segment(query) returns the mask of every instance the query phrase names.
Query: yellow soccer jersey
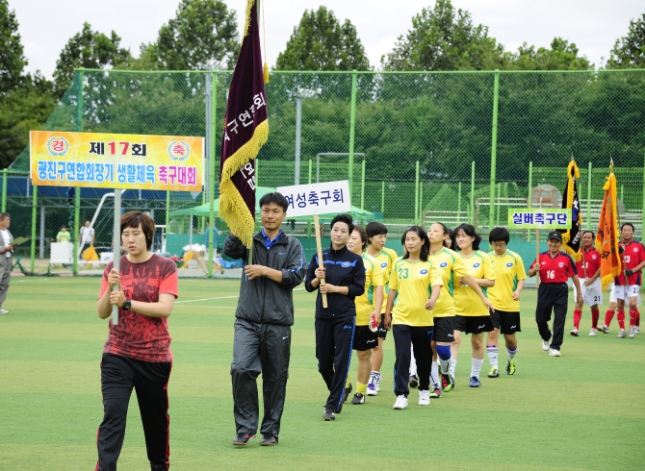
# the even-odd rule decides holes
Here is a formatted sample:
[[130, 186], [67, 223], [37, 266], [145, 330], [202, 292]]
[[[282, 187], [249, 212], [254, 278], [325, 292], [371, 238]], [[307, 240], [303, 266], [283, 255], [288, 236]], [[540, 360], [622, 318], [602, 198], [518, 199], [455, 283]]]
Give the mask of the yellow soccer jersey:
[[[462, 285], [457, 278], [456, 283], [454, 296], [456, 309], [456, 314], [462, 316], [485, 316], [489, 315], [488, 309], [484, 306], [480, 297], [467, 285]], [[485, 252], [477, 250], [468, 257], [464, 257], [460, 252], [458, 255], [466, 267], [469, 274], [476, 279], [482, 279], [495, 280], [495, 273], [492, 267], [492, 263], [489, 257]], [[481, 288], [484, 293], [491, 288]]]
[[516, 253], [508, 250], [504, 255], [498, 256], [493, 252], [489, 254], [496, 276], [496, 282], [494, 287], [488, 289], [487, 296], [493, 304], [494, 308], [507, 312], [520, 312], [520, 302], [513, 300], [512, 296], [513, 292], [517, 289], [518, 281], [526, 279], [526, 274], [522, 258]]
[[432, 312], [425, 309], [425, 303], [431, 297], [433, 285], [441, 285], [442, 281], [431, 260], [411, 263], [406, 259], [400, 258], [395, 261], [390, 280], [390, 289], [397, 289], [397, 295], [392, 312], [392, 323], [413, 326], [434, 326]]
[[379, 286], [383, 286], [383, 270], [376, 259], [364, 253], [362, 257], [365, 268], [366, 279], [365, 284], [365, 290], [363, 294], [355, 299], [356, 315], [356, 326], [368, 326], [370, 321], [370, 316], [374, 309], [375, 295], [375, 287]]
[[433, 255], [429, 255], [442, 279], [442, 285], [441, 293], [433, 310], [434, 317], [447, 317], [454, 316], [456, 312], [454, 297], [454, 290], [459, 278], [469, 275], [466, 267], [457, 253], [445, 247]]
[[397, 253], [393, 250], [389, 248], [383, 248], [375, 257], [383, 270], [384, 301], [382, 306], [381, 313], [384, 313], [386, 308], [387, 304], [389, 289], [389, 282], [391, 275], [394, 263], [398, 257]]

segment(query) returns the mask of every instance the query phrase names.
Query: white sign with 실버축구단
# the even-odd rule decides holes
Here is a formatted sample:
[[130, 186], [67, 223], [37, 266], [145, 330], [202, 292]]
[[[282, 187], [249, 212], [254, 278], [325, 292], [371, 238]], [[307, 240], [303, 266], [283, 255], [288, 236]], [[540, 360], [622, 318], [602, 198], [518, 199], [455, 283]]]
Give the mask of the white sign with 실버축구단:
[[309, 216], [316, 214], [342, 213], [351, 211], [351, 206], [348, 180], [338, 181], [292, 186], [279, 187], [275, 190], [283, 195], [289, 203], [287, 210], [288, 217]]

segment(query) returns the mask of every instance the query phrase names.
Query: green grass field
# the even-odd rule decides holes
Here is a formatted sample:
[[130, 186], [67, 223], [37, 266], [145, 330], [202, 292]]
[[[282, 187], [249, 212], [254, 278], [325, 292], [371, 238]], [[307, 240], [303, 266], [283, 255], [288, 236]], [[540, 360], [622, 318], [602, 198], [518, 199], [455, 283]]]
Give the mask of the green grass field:
[[[240, 450], [230, 445], [234, 434], [229, 367], [232, 355], [233, 325], [239, 282], [228, 280], [181, 280], [180, 297], [170, 319], [174, 364], [170, 381], [171, 449], [171, 470], [320, 470], [324, 469], [405, 470], [645, 470], [645, 333], [633, 339], [616, 339], [614, 321], [612, 334], [587, 337], [591, 319], [588, 309], [583, 314], [581, 338], [565, 337], [561, 358], [551, 358], [542, 351], [533, 316], [535, 290], [523, 292], [523, 331], [519, 336], [517, 372], [513, 377], [504, 374], [505, 354], [500, 352], [501, 378], [482, 378], [482, 388], [472, 389], [467, 386], [470, 369], [470, 347], [468, 337], [462, 345], [454, 389], [427, 407], [418, 407], [416, 390], [411, 392], [409, 409], [402, 411], [391, 410], [395, 398], [392, 390], [393, 338], [386, 339], [381, 393], [361, 407], [347, 404], [334, 423], [320, 420], [327, 391], [316, 369], [313, 326], [314, 296], [300, 289], [295, 294], [297, 320], [293, 329], [291, 372], [279, 446], [259, 447], [259, 438]], [[95, 435], [102, 416], [99, 364], [108, 322], [99, 320], [94, 310], [100, 282], [98, 278], [17, 278], [13, 279], [6, 306], [11, 314], [0, 317], [0, 470], [90, 470], [96, 463]], [[149, 470], [137, 404], [133, 397], [119, 470]], [[354, 357], [351, 374], [355, 384], [356, 361]]]

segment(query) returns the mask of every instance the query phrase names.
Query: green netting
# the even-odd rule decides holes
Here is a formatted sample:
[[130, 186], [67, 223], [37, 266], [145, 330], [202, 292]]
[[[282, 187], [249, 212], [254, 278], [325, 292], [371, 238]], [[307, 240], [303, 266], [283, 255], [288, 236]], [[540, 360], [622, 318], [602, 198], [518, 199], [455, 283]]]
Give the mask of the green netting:
[[[611, 157], [615, 161], [622, 220], [635, 222], [640, 235], [643, 216], [643, 168], [645, 141], [645, 70], [579, 72], [498, 72], [497, 123], [494, 118], [496, 72], [414, 73], [323, 73], [273, 72], [266, 87], [270, 129], [269, 140], [258, 156], [258, 184], [267, 187], [321, 181], [351, 179], [352, 204], [366, 209], [392, 226], [394, 236], [409, 224], [445, 220], [450, 226], [466, 220], [475, 223], [483, 233], [492, 225], [506, 223], [508, 209], [524, 205], [531, 197], [533, 187], [564, 189], [567, 164], [573, 155], [582, 171], [579, 187], [585, 224], [595, 229], [604, 180]], [[217, 197], [220, 140], [231, 72], [150, 72], [78, 70], [73, 83], [43, 128], [49, 130], [205, 136], [212, 131], [216, 163], [215, 192]], [[171, 249], [181, 252], [182, 242], [203, 240], [204, 219], [187, 216], [167, 217], [170, 212], [208, 202], [205, 194], [170, 193], [169, 200], [131, 197], [123, 202], [125, 207], [149, 210], [175, 239]], [[44, 261], [35, 270], [46, 270], [49, 242], [73, 213], [65, 194], [38, 198], [35, 259], [42, 255]], [[14, 220], [12, 225], [29, 237], [32, 223], [31, 199], [11, 192], [4, 201]], [[95, 224], [103, 245], [112, 239], [108, 199]], [[80, 220], [92, 218], [101, 199], [99, 195], [81, 200]], [[14, 162], [11, 171], [27, 172], [29, 164], [28, 148]], [[310, 233], [309, 226], [294, 224], [288, 230], [305, 239]], [[216, 89], [214, 111], [207, 93], [209, 75]], [[517, 236], [528, 244], [532, 235], [522, 233]], [[495, 165], [495, 182], [491, 182], [491, 165]], [[299, 173], [296, 177], [296, 155], [300, 157]], [[227, 227], [217, 221], [223, 237]], [[301, 144], [296, 150], [297, 134]]]

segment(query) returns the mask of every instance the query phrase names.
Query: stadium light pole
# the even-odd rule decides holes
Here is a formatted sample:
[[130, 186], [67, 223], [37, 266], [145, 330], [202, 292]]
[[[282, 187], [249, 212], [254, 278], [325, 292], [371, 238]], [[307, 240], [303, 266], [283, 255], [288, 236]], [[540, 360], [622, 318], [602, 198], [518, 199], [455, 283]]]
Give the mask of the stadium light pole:
[[313, 98], [321, 92], [320, 88], [315, 90], [311, 89], [305, 89], [299, 88], [294, 95], [296, 102], [296, 120], [295, 155], [295, 162], [294, 171], [295, 177], [294, 182], [295, 186], [300, 184], [300, 159], [301, 131], [302, 99]]

